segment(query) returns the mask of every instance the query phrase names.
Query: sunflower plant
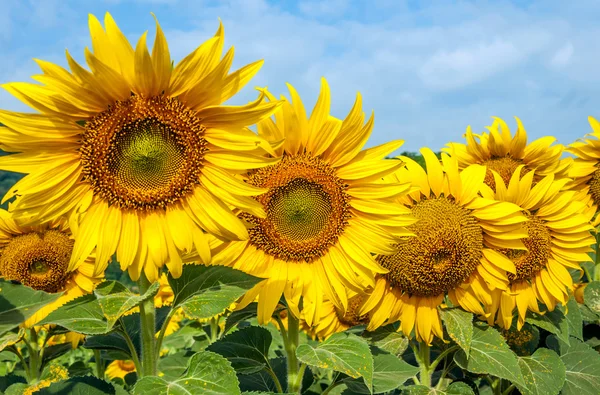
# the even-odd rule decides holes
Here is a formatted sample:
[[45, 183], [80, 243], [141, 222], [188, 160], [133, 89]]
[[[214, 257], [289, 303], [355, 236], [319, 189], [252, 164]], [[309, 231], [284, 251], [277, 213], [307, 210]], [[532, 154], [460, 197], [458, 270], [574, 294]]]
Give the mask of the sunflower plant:
[[109, 13], [101, 23], [94, 15], [88, 18], [92, 47], [84, 49], [85, 67], [66, 54], [68, 69], [39, 59], [41, 73], [31, 82], [8, 82], [2, 87], [36, 111], [24, 114], [0, 109], [0, 149], [11, 154], [0, 156], [0, 170], [25, 174], [5, 191], [0, 217], [0, 386], [2, 393], [171, 394], [494, 394], [597, 394], [600, 387], [600, 263], [597, 210], [600, 199], [600, 123], [590, 117], [593, 133], [563, 145], [550, 135], [530, 142], [520, 119], [513, 130], [499, 117], [480, 134], [467, 129], [463, 142], [449, 142], [438, 154], [428, 148], [393, 156], [404, 143], [398, 138], [377, 146], [368, 143], [375, 126], [375, 114], [365, 114], [360, 93], [344, 117], [331, 115], [332, 93], [324, 77], [314, 108], [308, 112], [294, 85], [281, 96], [267, 88], [257, 88], [256, 100], [238, 107], [225, 104], [259, 72], [261, 60], [231, 72], [233, 47], [224, 54], [224, 27], [179, 62], [172, 61], [168, 45], [158, 20], [151, 50], [145, 33], [132, 46]]

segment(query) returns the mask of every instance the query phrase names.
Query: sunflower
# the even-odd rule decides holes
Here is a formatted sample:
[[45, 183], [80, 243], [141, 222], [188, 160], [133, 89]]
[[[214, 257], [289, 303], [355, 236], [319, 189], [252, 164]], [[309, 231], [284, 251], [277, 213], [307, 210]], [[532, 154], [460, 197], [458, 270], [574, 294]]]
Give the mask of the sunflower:
[[558, 180], [551, 174], [542, 178], [533, 188], [534, 170], [521, 177], [521, 169], [519, 165], [506, 188], [500, 175], [494, 174], [497, 184], [495, 193], [489, 188], [482, 192], [484, 197], [513, 203], [519, 206], [529, 220], [524, 224], [528, 236], [522, 240], [528, 250], [517, 250], [502, 247], [500, 251], [509, 257], [516, 267], [516, 273], [509, 274], [510, 286], [506, 291], [498, 289], [493, 292], [492, 303], [486, 306], [486, 312], [491, 313], [488, 317], [488, 323], [493, 324], [494, 320], [505, 329], [511, 328], [514, 308], [518, 311], [517, 330], [524, 326], [527, 310], [541, 313], [538, 303], [545, 305], [548, 311], [553, 311], [557, 303], [565, 304], [575, 287], [569, 269], [581, 270], [579, 263], [592, 260], [588, 254], [595, 241], [590, 231], [592, 227], [589, 222], [592, 214], [587, 209], [586, 202], [577, 199], [578, 191], [562, 190], [569, 179]]
[[314, 339], [324, 340], [336, 333], [342, 332], [355, 326], [368, 325], [370, 318], [369, 314], [360, 315], [359, 313], [366, 298], [365, 294], [359, 294], [351, 291], [348, 300], [348, 306], [345, 313], [338, 308], [330, 300], [324, 300], [320, 312], [320, 317], [317, 318], [315, 324], [311, 327], [303, 320], [301, 320], [302, 329], [306, 332]]
[[126, 375], [132, 372], [135, 372], [136, 370], [134, 362], [131, 360], [114, 360], [106, 367], [105, 372], [106, 376], [110, 379], [119, 378], [123, 380]]
[[93, 15], [89, 19], [93, 51], [85, 49], [85, 58], [91, 71], [86, 70], [67, 54], [70, 71], [49, 62], [36, 60], [43, 73], [33, 78], [42, 84], [8, 83], [2, 87], [39, 112], [35, 115], [0, 110], [0, 122], [8, 127], [0, 129], [0, 149], [19, 153], [0, 158], [0, 169], [29, 174], [10, 189], [3, 200], [22, 195], [14, 209], [17, 216], [33, 216], [45, 222], [66, 215], [76, 220], [81, 228], [67, 269], [71, 271], [78, 267], [93, 249], [98, 248], [95, 275], [102, 273], [113, 253], [135, 281], [143, 271], [150, 282], [159, 278], [159, 268], [166, 264], [174, 277], [181, 276], [182, 256], [196, 252], [204, 263], [210, 261], [211, 255], [205, 231], [223, 239], [246, 240], [249, 234], [242, 221], [232, 213], [231, 208], [240, 206], [258, 217], [266, 215], [258, 203], [249, 197], [265, 191], [238, 180], [235, 173], [274, 164], [277, 160], [263, 155], [272, 148], [246, 127], [270, 115], [279, 103], [263, 103], [263, 95], [253, 102], [243, 106], [226, 106], [220, 105], [240, 90], [262, 66], [261, 60], [228, 74], [233, 58], [233, 47], [221, 60], [224, 38], [222, 25], [215, 35], [173, 67], [165, 37], [157, 21], [152, 55], [147, 49], [145, 32], [133, 49], [108, 12], [104, 28]]
[[93, 259], [88, 259], [72, 271], [68, 267], [74, 244], [73, 238], [69, 228], [66, 224], [58, 223], [32, 226], [22, 224], [13, 218], [8, 211], [0, 209], [0, 275], [6, 279], [16, 281], [32, 288], [50, 293], [64, 292], [57, 300], [43, 307], [22, 324], [26, 327], [31, 327], [62, 305], [78, 297], [92, 292], [96, 285], [103, 279], [104, 275], [95, 273]]
[[593, 132], [585, 136], [585, 138], [571, 144], [566, 150], [576, 156], [573, 164], [570, 169], [569, 175], [573, 180], [572, 184], [570, 185], [571, 189], [578, 190], [591, 196], [592, 204], [589, 204], [595, 211], [600, 203], [600, 124], [594, 117], [588, 117], [588, 120], [593, 130]]
[[538, 179], [549, 174], [555, 174], [557, 178], [563, 178], [567, 176], [568, 169], [572, 161], [571, 157], [560, 160], [565, 148], [561, 145], [551, 145], [557, 140], [552, 136], [543, 137], [527, 144], [527, 134], [519, 118], [515, 117], [517, 124], [517, 131], [513, 137], [508, 126], [501, 118], [493, 117], [494, 121], [492, 125], [487, 127], [489, 133], [485, 132], [479, 135], [473, 134], [469, 126], [465, 135], [467, 144], [451, 142], [443, 150], [458, 160], [460, 170], [471, 164], [480, 164], [486, 166], [487, 170], [485, 180], [486, 185], [495, 189], [495, 181], [492, 171], [496, 171], [507, 185], [515, 169], [520, 165], [524, 165], [521, 170], [525, 173], [535, 169]]
[[398, 201], [397, 205], [408, 208], [419, 221], [408, 227], [415, 235], [404, 238], [395, 245], [395, 253], [391, 255], [379, 255], [376, 260], [390, 272], [378, 276], [374, 290], [362, 306], [358, 316], [371, 313], [370, 321], [367, 330], [373, 330], [382, 325], [400, 320], [402, 332], [409, 337], [413, 331], [416, 339], [430, 344], [434, 335], [443, 339], [443, 332], [438, 308], [443, 304], [446, 293], [454, 304], [474, 313], [484, 314], [482, 304], [491, 303], [491, 290], [507, 288], [510, 274], [516, 272], [514, 264], [505, 256], [493, 249], [498, 248], [525, 249], [520, 239], [524, 236], [521, 226], [526, 219], [521, 213], [520, 207], [514, 204], [480, 197], [478, 192], [484, 185], [486, 170], [482, 165], [471, 165], [459, 172], [457, 161], [442, 153], [443, 166], [431, 150], [424, 148], [421, 152], [426, 162], [427, 173], [417, 163], [406, 157], [400, 157], [407, 165], [392, 177], [398, 180], [410, 180], [417, 189]]
[[[275, 120], [268, 118], [258, 123], [259, 135], [272, 142], [282, 142], [275, 148], [275, 159], [282, 159], [277, 164], [250, 172], [247, 177], [248, 184], [267, 190], [256, 199], [267, 213], [266, 219], [243, 212], [238, 214], [249, 226], [250, 240], [218, 245], [213, 263], [227, 265], [265, 279], [245, 295], [242, 306], [258, 298], [258, 316], [260, 324], [269, 322], [282, 294], [295, 317], [300, 317], [300, 301], [302, 297], [303, 318], [312, 325], [325, 296], [344, 312], [347, 308], [346, 287], [358, 291], [374, 283], [374, 274], [387, 272], [373, 260], [372, 253], [392, 253], [391, 245], [398, 236], [407, 234], [405, 226], [414, 222], [407, 208], [393, 205], [394, 199], [408, 190], [410, 184], [398, 182], [383, 184], [379, 179], [403, 165], [399, 160], [386, 160], [385, 156], [400, 147], [404, 141], [393, 141], [361, 152], [373, 128], [373, 115], [365, 124], [360, 93], [346, 118], [342, 121], [329, 115], [330, 107], [330, 92], [326, 80], [322, 79], [320, 95], [309, 118], [295, 89], [288, 84], [292, 101], [282, 98], [284, 104], [275, 112]], [[274, 97], [264, 88], [263, 92], [273, 102]]]
[[46, 346], [50, 346], [55, 345], [66, 343], [70, 343], [73, 349], [76, 349], [81, 342], [85, 339], [85, 335], [75, 332], [66, 332], [68, 333], [59, 334], [51, 336], [46, 342]]

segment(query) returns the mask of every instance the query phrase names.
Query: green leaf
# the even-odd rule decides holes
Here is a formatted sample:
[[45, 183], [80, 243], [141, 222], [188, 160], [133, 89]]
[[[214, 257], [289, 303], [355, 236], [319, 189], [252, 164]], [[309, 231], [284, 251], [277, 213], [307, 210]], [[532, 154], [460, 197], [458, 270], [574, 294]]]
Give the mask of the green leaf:
[[374, 362], [368, 344], [364, 339], [352, 334], [342, 333], [338, 333], [333, 335], [326, 340], [314, 347], [308, 344], [303, 344], [298, 347], [296, 351], [296, 355], [300, 361], [311, 366], [342, 372], [353, 378], [363, 377], [365, 383], [368, 388], [372, 388], [373, 378]]
[[42, 366], [44, 366], [49, 362], [63, 355], [72, 350], [72, 346], [70, 342], [66, 343], [62, 343], [44, 347]]
[[268, 356], [272, 338], [271, 333], [265, 328], [254, 326], [250, 326], [239, 330], [228, 335], [207, 347], [207, 350], [221, 355], [229, 360], [238, 374], [251, 374], [259, 371], [266, 367], [269, 363]]
[[20, 328], [17, 332], [13, 331], [10, 331], [0, 335], [0, 352], [4, 350], [5, 348], [14, 344], [21, 340], [24, 334], [24, 330]]
[[108, 323], [108, 327], [112, 327], [119, 318], [141, 302], [146, 300], [155, 296], [158, 291], [160, 285], [158, 281], [153, 283], [144, 295], [135, 294], [122, 284], [116, 281], [104, 281], [97, 286], [94, 293], [105, 317]]
[[451, 339], [455, 341], [461, 348], [467, 357], [469, 356], [470, 348], [473, 335], [473, 314], [462, 310], [458, 308], [453, 308], [449, 309], [441, 309], [441, 317], [445, 325], [445, 327]]
[[559, 393], [565, 382], [565, 367], [559, 356], [554, 351], [544, 348], [540, 348], [530, 357], [519, 357], [519, 366], [524, 379], [524, 384], [515, 384], [523, 395], [555, 395]]
[[57, 395], [61, 394], [80, 395], [123, 395], [128, 393], [123, 389], [110, 383], [93, 376], [81, 376], [79, 377], [74, 377], [66, 380], [51, 384], [50, 386], [40, 390], [35, 394], [44, 395]]
[[565, 315], [568, 323], [569, 331], [570, 335], [575, 337], [580, 340], [583, 340], [583, 320], [582, 315], [577, 302], [572, 296], [568, 301], [566, 305], [567, 311]]
[[562, 361], [566, 369], [566, 378], [564, 386], [561, 393], [564, 395], [587, 395], [598, 394], [600, 386], [600, 354], [586, 344], [574, 338], [571, 338], [570, 344], [558, 341]]
[[18, 382], [9, 386], [4, 393], [4, 395], [23, 395], [24, 391], [29, 388], [29, 385], [25, 383]]
[[191, 356], [187, 351], [181, 351], [162, 358], [158, 360], [158, 371], [163, 374], [160, 376], [168, 380], [178, 379], [184, 373], [187, 368], [188, 363]]
[[405, 352], [409, 345], [409, 339], [397, 331], [394, 325], [387, 325], [379, 328], [372, 332], [365, 331], [362, 336], [371, 344], [381, 349], [397, 356], [401, 355]]
[[530, 311], [527, 313], [526, 322], [527, 322], [546, 330], [558, 336], [563, 341], [567, 343], [569, 342], [569, 325], [564, 313], [557, 308], [552, 311], [545, 312], [545, 314], [540, 314]]
[[472, 387], [468, 384], [464, 382], [458, 381], [451, 383], [446, 390], [446, 394], [449, 395], [474, 395], [475, 393]]
[[189, 264], [184, 265], [182, 275], [176, 279], [169, 274], [168, 281], [174, 292], [173, 308], [182, 306], [186, 315], [191, 318], [202, 319], [210, 318], [215, 315], [223, 313], [233, 302], [262, 280], [226, 266], [209, 266]]
[[106, 333], [111, 329], [94, 294], [88, 294], [75, 299], [71, 301], [52, 312], [44, 319], [38, 325], [51, 324], [55, 324], [66, 328], [71, 331], [89, 335]]
[[165, 380], [164, 378], [148, 376], [143, 378], [137, 382], [133, 389], [133, 395], [186, 395], [193, 394], [216, 395], [232, 395], [241, 394], [238, 381], [235, 373], [228, 360], [217, 354], [207, 351], [201, 351], [190, 358], [187, 371], [182, 377], [174, 380]]
[[[407, 380], [413, 377], [419, 372], [419, 368], [405, 362], [394, 355], [374, 349], [373, 355], [374, 361], [373, 386], [373, 393], [377, 394], [391, 391], [401, 386]], [[344, 382], [352, 393], [361, 394], [370, 394], [370, 391], [363, 382], [356, 379], [345, 379]]]
[[586, 286], [584, 290], [584, 304], [593, 312], [600, 315], [600, 281], [593, 281]]
[[255, 302], [251, 303], [243, 309], [234, 311], [227, 316], [224, 331], [225, 335], [227, 333], [241, 322], [257, 316], [257, 308], [258, 304]]
[[524, 384], [522, 375], [520, 371], [517, 356], [507, 345], [501, 334], [495, 329], [486, 325], [476, 323], [473, 327], [474, 330], [471, 345], [470, 355], [467, 357], [464, 351], [461, 350], [454, 354], [454, 361], [462, 368], [471, 372], [484, 374], [488, 373], [494, 376], [506, 379], [516, 384]]
[[50, 294], [42, 291], [35, 290], [29, 287], [19, 284], [13, 284], [12, 282], [0, 279], [0, 335], [18, 326], [29, 318], [41, 308], [57, 300], [63, 293]]

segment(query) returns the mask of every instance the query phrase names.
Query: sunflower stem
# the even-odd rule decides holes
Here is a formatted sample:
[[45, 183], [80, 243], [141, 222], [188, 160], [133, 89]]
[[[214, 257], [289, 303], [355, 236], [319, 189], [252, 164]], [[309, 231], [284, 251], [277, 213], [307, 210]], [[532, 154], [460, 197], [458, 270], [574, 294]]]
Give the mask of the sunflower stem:
[[419, 342], [419, 355], [420, 375], [420, 384], [424, 386], [431, 387], [430, 354], [430, 346], [423, 342]]
[[93, 350], [94, 354], [96, 376], [100, 379], [104, 379], [104, 364], [101, 357], [101, 352], [98, 348]]
[[164, 321], [160, 331], [157, 337], [155, 345], [155, 356], [156, 360], [158, 360], [162, 346], [163, 341], [169, 324], [173, 317], [176, 311], [176, 309], [171, 309], [168, 314]]
[[[296, 355], [296, 351], [299, 341], [299, 320], [294, 316], [292, 312], [288, 310], [288, 321], [287, 336], [283, 336], [285, 329], [282, 330], [282, 336], [287, 356], [288, 378], [288, 388], [287, 392], [292, 393], [300, 393], [301, 387], [301, 380], [298, 379], [300, 369], [299, 362]], [[279, 328], [284, 328], [281, 324]]]
[[33, 382], [38, 382], [40, 375], [40, 364], [38, 338], [35, 330], [32, 326], [29, 331], [30, 340], [27, 344], [29, 351], [29, 363], [30, 377]]
[[210, 343], [215, 343], [218, 339], [218, 333], [219, 329], [218, 324], [218, 318], [212, 317], [210, 320]]
[[[156, 312], [153, 298], [149, 298], [139, 303], [140, 313], [142, 349], [142, 368], [141, 377], [150, 376], [156, 376], [157, 368], [157, 359], [155, 355], [155, 320]], [[138, 281], [139, 290], [141, 295], [145, 294], [151, 284], [143, 272]]]

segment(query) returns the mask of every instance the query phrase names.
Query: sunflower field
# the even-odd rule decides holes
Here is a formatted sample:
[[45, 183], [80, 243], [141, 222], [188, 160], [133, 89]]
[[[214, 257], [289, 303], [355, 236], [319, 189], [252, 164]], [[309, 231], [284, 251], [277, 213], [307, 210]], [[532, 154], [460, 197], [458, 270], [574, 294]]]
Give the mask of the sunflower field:
[[600, 272], [597, 227], [600, 223], [600, 123], [590, 116], [590, 135], [583, 131], [562, 145], [549, 136], [530, 142], [519, 118], [513, 127], [498, 117], [482, 132], [465, 131], [437, 153], [427, 148], [395, 157], [404, 141], [396, 140], [365, 149], [374, 126], [374, 114], [364, 114], [360, 93], [343, 120], [330, 115], [331, 92], [324, 78], [314, 109], [306, 109], [292, 84], [283, 95], [258, 87], [256, 100], [241, 106], [225, 105], [261, 68], [262, 60], [231, 71], [234, 49], [224, 50], [224, 28], [220, 23], [214, 36], [181, 60], [173, 61], [159, 22], [150, 50], [145, 33], [133, 47], [108, 12], [103, 22], [90, 15], [91, 49], [85, 48], [86, 65], [78, 64], [67, 51], [68, 69], [36, 58], [42, 73], [32, 77], [36, 82], [10, 82], [1, 86], [33, 109], [27, 114], [0, 109], [0, 169], [23, 177], [2, 176], [6, 190], [0, 211], [0, 392], [7, 394], [209, 394], [213, 395], [268, 394], [600, 395]]

